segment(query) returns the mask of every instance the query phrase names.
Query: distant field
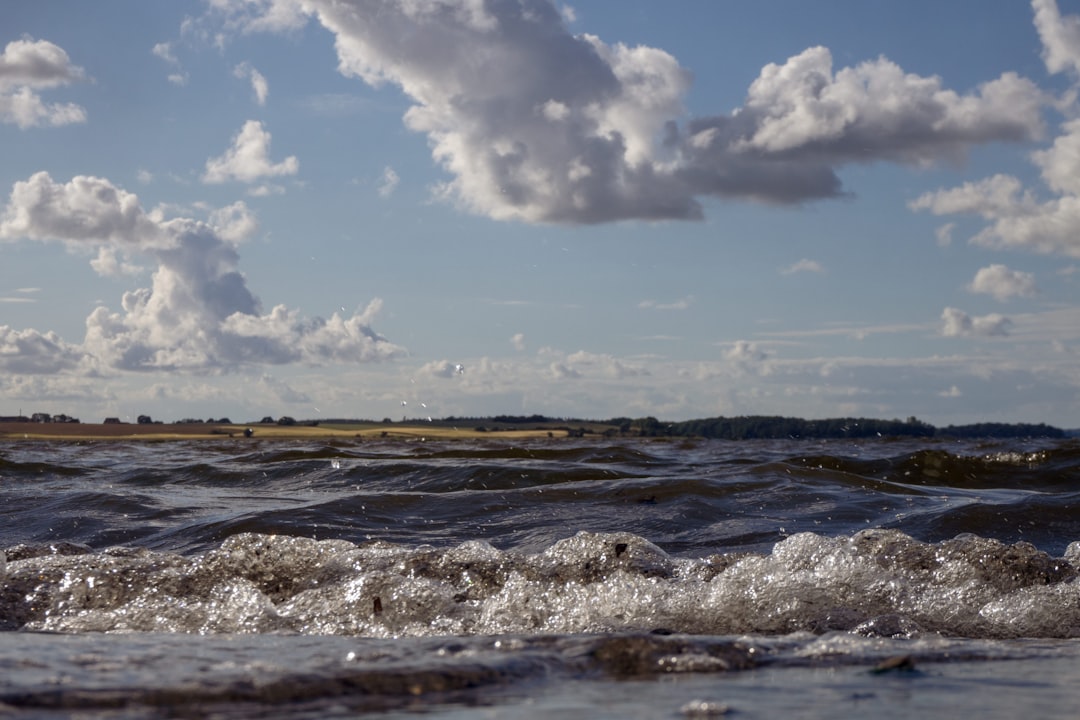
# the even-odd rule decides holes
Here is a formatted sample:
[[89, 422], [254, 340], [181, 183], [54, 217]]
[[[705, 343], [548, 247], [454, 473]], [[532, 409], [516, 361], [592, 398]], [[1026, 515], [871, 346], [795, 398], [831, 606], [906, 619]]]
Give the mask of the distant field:
[[567, 437], [566, 429], [516, 429], [483, 431], [473, 428], [461, 428], [421, 425], [370, 423], [338, 423], [313, 426], [307, 425], [222, 425], [209, 423], [157, 424], [29, 423], [0, 423], [0, 439], [57, 439], [80, 440], [129, 439], [161, 440], [178, 439], [219, 439], [230, 437], [245, 439], [245, 430], [252, 429], [252, 438], [269, 439], [367, 438], [435, 439]]

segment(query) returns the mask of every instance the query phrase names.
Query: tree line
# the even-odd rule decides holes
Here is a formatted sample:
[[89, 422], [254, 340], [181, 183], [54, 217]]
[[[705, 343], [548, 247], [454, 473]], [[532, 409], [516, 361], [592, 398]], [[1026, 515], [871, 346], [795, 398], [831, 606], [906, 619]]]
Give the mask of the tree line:
[[750, 439], [828, 439], [890, 437], [989, 438], [1018, 437], [1063, 438], [1066, 434], [1065, 430], [1045, 424], [988, 422], [938, 427], [913, 417], [889, 420], [865, 418], [806, 419], [780, 416], [749, 416], [705, 418], [674, 422], [663, 422], [652, 416], [640, 418], [618, 417], [605, 420], [584, 420], [555, 418], [535, 414], [527, 416], [501, 415], [483, 418], [444, 418], [442, 422], [482, 422], [506, 425], [527, 425], [555, 427], [589, 426], [588, 432], [601, 432], [631, 436], [656, 437], [692, 437], [735, 440]]
[[727, 439], [836, 438], [913, 437], [923, 438], [1030, 437], [1061, 438], [1066, 436], [1064, 430], [1044, 424], [1014, 423], [979, 423], [939, 428], [913, 417], [904, 421], [860, 418], [805, 419], [775, 416], [750, 416], [729, 418], [723, 417], [672, 423], [665, 427], [646, 421], [644, 429], [661, 434]]

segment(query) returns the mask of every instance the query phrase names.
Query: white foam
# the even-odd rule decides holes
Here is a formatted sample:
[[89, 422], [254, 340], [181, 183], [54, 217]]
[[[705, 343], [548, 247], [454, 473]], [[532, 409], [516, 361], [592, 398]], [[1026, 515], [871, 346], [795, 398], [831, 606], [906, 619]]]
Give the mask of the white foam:
[[[912, 637], [928, 631], [967, 637], [1080, 637], [1080, 586], [1074, 566], [1023, 543], [1011, 545], [970, 535], [930, 545], [893, 530], [870, 530], [846, 538], [803, 533], [786, 538], [767, 555], [722, 556], [700, 559], [674, 558], [643, 538], [628, 534], [578, 533], [534, 555], [503, 551], [477, 540], [446, 549], [401, 546], [380, 542], [358, 546], [345, 541], [248, 534], [231, 537], [216, 549], [190, 559], [162, 552], [116, 550], [72, 556], [40, 556], [7, 563], [9, 607], [0, 608], [7, 617], [25, 617], [27, 628], [70, 632], [147, 631], [202, 633], [258, 633], [279, 631], [382, 637], [531, 633], [569, 633], [659, 629], [700, 634], [732, 634], [849, 631], [860, 635]], [[1075, 542], [1067, 554], [1071, 560], [1080, 555]]]

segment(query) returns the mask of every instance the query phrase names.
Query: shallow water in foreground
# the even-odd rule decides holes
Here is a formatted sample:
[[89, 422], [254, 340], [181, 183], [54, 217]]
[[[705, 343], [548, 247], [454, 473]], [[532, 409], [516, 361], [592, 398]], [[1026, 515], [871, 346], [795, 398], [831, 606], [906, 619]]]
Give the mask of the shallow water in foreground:
[[240, 440], [155, 443], [14, 442], [0, 445], [0, 547], [6, 548], [0, 607], [0, 715], [119, 717], [245, 717], [257, 712], [289, 717], [436, 715], [440, 717], [715, 717], [732, 710], [740, 717], [945, 717], [959, 710], [982, 717], [1072, 717], [1080, 696], [1080, 580], [1080, 445], [1066, 441], [925, 442], [507, 441], [304, 443]]

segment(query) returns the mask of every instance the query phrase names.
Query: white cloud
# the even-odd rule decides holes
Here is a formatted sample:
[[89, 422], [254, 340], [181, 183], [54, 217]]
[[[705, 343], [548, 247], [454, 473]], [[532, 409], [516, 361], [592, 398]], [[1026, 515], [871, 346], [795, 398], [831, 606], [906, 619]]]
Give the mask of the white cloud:
[[171, 65], [178, 66], [179, 62], [178, 58], [174, 54], [171, 42], [162, 42], [154, 45], [151, 51], [153, 55], [163, 60]]
[[605, 353], [601, 354], [584, 351], [578, 351], [566, 357], [566, 361], [575, 372], [575, 376], [596, 375], [617, 379], [647, 375], [649, 371], [642, 365], [625, 361]]
[[[1041, 253], [1080, 257], [1080, 171], [1080, 119], [1075, 119], [1078, 109], [1075, 94], [1069, 94], [1060, 107], [1071, 119], [1064, 121], [1051, 147], [1032, 153], [1031, 160], [1040, 169], [1042, 179], [1053, 196], [1047, 200], [1040, 199], [1016, 177], [1002, 174], [949, 189], [942, 189], [922, 195], [909, 205], [915, 210], [926, 210], [936, 215], [957, 214], [975, 214], [987, 223], [970, 241], [975, 244], [996, 248], [1029, 250]], [[1080, 66], [1080, 18], [1074, 15], [1062, 16], [1054, 0], [1034, 0], [1035, 24], [1043, 43], [1043, 54], [1048, 70], [1055, 73], [1069, 70], [1075, 74]]]
[[14, 290], [16, 296], [0, 296], [0, 303], [19, 304], [36, 303], [38, 299], [32, 296], [41, 292], [41, 288], [31, 287], [25, 288], [18, 288]]
[[1049, 72], [1054, 73], [1069, 71], [1075, 74], [1080, 74], [1080, 20], [1075, 16], [1061, 16], [1056, 0], [1031, 0], [1034, 11], [1034, 23], [1043, 45], [1042, 57]]
[[968, 144], [993, 140], [1021, 140], [1039, 133], [1041, 94], [1032, 82], [1009, 73], [980, 86], [976, 94], [962, 96], [942, 87], [939, 78], [912, 76], [884, 57], [833, 72], [831, 52], [817, 46], [789, 59], [784, 65], [768, 64], [751, 86], [745, 109], [731, 119], [738, 122], [741, 115], [749, 115], [749, 126], [739, 134], [738, 146], [766, 152], [792, 152], [826, 156], [832, 163], [842, 159], [859, 160], [860, 155], [909, 163], [925, 163], [942, 155], [959, 159]]
[[[296, 2], [281, 2], [277, 0], [206, 0], [211, 8], [227, 16], [225, 26], [227, 30], [245, 32], [277, 32], [300, 29], [307, 21], [301, 4]], [[204, 28], [194, 27], [197, 23], [193, 20], [185, 21], [191, 32], [202, 32]]]
[[575, 380], [582, 377], [581, 373], [575, 369], [559, 361], [554, 361], [549, 366], [549, 371], [552, 377], [556, 380]]
[[[1030, 317], [1017, 321], [1016, 338], [980, 345], [974, 354], [953, 353], [944, 355], [783, 357], [784, 345], [770, 345], [768, 372], [751, 375], [722, 357], [704, 361], [674, 361], [656, 357], [616, 357], [620, 362], [641, 367], [649, 373], [616, 377], [599, 372], [599, 366], [570, 367], [567, 354], [551, 349], [501, 360], [484, 357], [453, 358], [468, 367], [458, 382], [436, 374], [449, 372], [451, 361], [406, 360], [393, 364], [351, 363], [308, 370], [297, 367], [271, 369], [281, 380], [258, 378], [265, 369], [230, 376], [206, 375], [152, 385], [157, 376], [145, 374], [114, 374], [105, 382], [77, 385], [73, 376], [14, 375], [0, 372], [0, 391], [7, 400], [27, 398], [35, 409], [93, 417], [130, 416], [145, 412], [168, 418], [227, 414], [242, 421], [265, 415], [379, 417], [400, 415], [404, 398], [410, 415], [474, 417], [508, 412], [582, 418], [653, 415], [663, 420], [754, 414], [771, 414], [807, 417], [919, 417], [939, 425], [990, 420], [1048, 422], [1071, 428], [1080, 381], [1075, 351], [1078, 327], [1074, 313], [1055, 322], [1066, 329], [1065, 353], [1053, 353], [1049, 342], [1032, 343], [1026, 334]], [[962, 388], [962, 401], [950, 396], [952, 387]], [[429, 364], [435, 375], [419, 368]]]
[[48, 41], [25, 38], [8, 43], [0, 57], [0, 123], [14, 124], [23, 129], [43, 125], [58, 126], [86, 122], [86, 112], [82, 107], [72, 103], [62, 104], [46, 104], [35, 90], [53, 88], [84, 79], [85, 75], [83, 69], [72, 64], [68, 55], [62, 48]]
[[206, 163], [206, 170], [202, 178], [205, 183], [221, 183], [233, 180], [250, 183], [263, 178], [297, 174], [299, 168], [299, 162], [295, 156], [290, 156], [280, 163], [272, 163], [269, 158], [271, 134], [264, 129], [260, 121], [248, 120], [234, 139], [232, 147], [221, 156], [208, 159]]
[[31, 88], [50, 88], [68, 84], [83, 79], [85, 74], [83, 69], [72, 64], [68, 55], [62, 48], [48, 41], [25, 38], [8, 43], [0, 57], [0, 92], [6, 92], [14, 88], [24, 87]]
[[1010, 319], [998, 314], [991, 314], [978, 317], [974, 317], [963, 311], [956, 308], [948, 307], [942, 313], [942, 323], [941, 334], [946, 337], [976, 336], [983, 337], [1003, 336], [1007, 335], [1012, 324]]
[[690, 308], [693, 303], [693, 296], [689, 296], [675, 301], [664, 303], [658, 302], [654, 300], [643, 300], [638, 303], [638, 308], [643, 309], [670, 310], [685, 310]]
[[234, 244], [238, 244], [251, 238], [258, 229], [258, 223], [257, 219], [244, 202], [238, 201], [226, 207], [213, 210], [209, 213], [208, 219], [215, 232], [221, 239]]
[[5, 372], [31, 375], [40, 374], [50, 374], [75, 370], [86, 360], [83, 352], [78, 347], [65, 342], [53, 332], [42, 333], [32, 329], [16, 330], [6, 325], [0, 325], [0, 366]]
[[524, 351], [526, 347], [525, 342], [525, 335], [522, 333], [516, 333], [511, 337], [510, 341], [515, 350], [520, 351], [518, 352]]
[[236, 78], [249, 80], [258, 106], [265, 106], [269, 91], [268, 83], [265, 77], [256, 69], [247, 62], [242, 62], [235, 67], [233, 73]]
[[824, 266], [817, 261], [804, 258], [791, 265], [780, 270], [780, 274], [789, 275], [804, 272], [820, 273], [824, 272]]
[[[1035, 158], [1044, 167], [1044, 179], [1062, 189], [1062, 193], [1048, 201], [1040, 201], [1013, 176], [1000, 174], [978, 181], [965, 183], [959, 187], [926, 193], [909, 204], [913, 210], [927, 210], [936, 215], [955, 214], [977, 214], [988, 224], [971, 239], [973, 244], [1002, 249], [1024, 249], [1046, 254], [1061, 254], [1080, 258], [1080, 196], [1069, 187], [1064, 167], [1077, 158], [1066, 157], [1073, 147], [1080, 149], [1080, 121], [1071, 121], [1064, 126], [1066, 135], [1059, 137], [1052, 148], [1035, 154]], [[1079, 163], [1072, 166], [1074, 170], [1080, 170]]]
[[971, 293], [978, 293], [989, 294], [999, 301], [1005, 301], [1014, 296], [1028, 297], [1036, 293], [1036, 286], [1033, 274], [1019, 271], [1015, 271], [1002, 264], [993, 264], [978, 271], [968, 288]]
[[732, 347], [723, 353], [724, 360], [737, 372], [741, 373], [746, 372], [758, 374], [767, 374], [772, 371], [768, 361], [768, 354], [754, 342], [739, 340], [732, 344]]
[[843, 194], [837, 170], [843, 165], [884, 160], [909, 164], [962, 159], [973, 143], [1030, 140], [1041, 132], [1042, 93], [1029, 81], [1008, 73], [964, 95], [943, 87], [940, 78], [914, 76], [883, 58], [835, 71], [827, 48], [811, 48], [783, 63], [766, 66], [750, 88], [744, 105], [729, 115], [693, 119], [679, 126], [692, 77], [671, 54], [656, 48], [607, 44], [595, 36], [571, 34], [558, 7], [548, 0], [494, 0], [484, 3], [334, 0], [212, 0], [213, 9], [226, 31], [295, 30], [306, 12], [334, 34], [340, 72], [372, 85], [395, 84], [415, 103], [405, 115], [406, 126], [429, 137], [434, 159], [451, 175], [437, 193], [471, 211], [498, 219], [530, 222], [593, 223], [624, 219], [701, 218], [700, 196], [736, 197], [793, 204]]
[[[123, 271], [122, 257], [138, 255], [156, 263], [150, 286], [123, 293], [121, 313], [98, 306], [86, 320], [87, 333], [80, 351], [106, 367], [128, 370], [170, 369], [211, 372], [243, 365], [302, 363], [368, 362], [399, 357], [404, 351], [375, 332], [370, 325], [382, 306], [379, 300], [372, 301], [365, 310], [350, 317], [304, 318], [280, 304], [264, 315], [239, 266], [236, 244], [251, 235], [256, 227], [254, 217], [242, 202], [210, 213], [209, 223], [188, 218], [166, 219], [162, 211], [144, 212], [137, 197], [100, 178], [78, 177], [62, 185], [43, 172], [16, 184], [0, 221], [0, 240], [54, 240], [100, 250], [94, 265], [98, 271]], [[37, 344], [26, 345], [25, 355], [44, 344], [29, 330]], [[40, 336], [55, 345], [50, 336]]]
[[14, 124], [23, 129], [42, 125], [59, 126], [86, 122], [86, 114], [83, 108], [75, 104], [45, 104], [39, 96], [26, 86], [8, 94], [0, 94], [0, 121]]
[[89, 176], [78, 176], [65, 184], [55, 183], [47, 172], [38, 172], [25, 181], [15, 182], [8, 204], [0, 218], [0, 239], [58, 240], [71, 244], [112, 245], [120, 248], [144, 249], [168, 247], [172, 242], [167, 225], [159, 218], [147, 214], [139, 204], [137, 196], [113, 185], [107, 180]]
[[251, 197], [267, 197], [285, 194], [285, 187], [275, 184], [264, 184], [252, 187], [247, 190], [246, 194]]
[[382, 197], [389, 197], [394, 191], [399, 183], [400, 179], [398, 175], [391, 166], [386, 166], [383, 171], [378, 189], [378, 194]]
[[1042, 178], [1051, 189], [1057, 193], [1074, 197], [1080, 194], [1080, 179], [1076, 175], [1080, 170], [1080, 120], [1072, 120], [1062, 124], [1063, 133], [1059, 135], [1049, 149], [1032, 153], [1032, 161], [1041, 168]]
[[91, 266], [100, 276], [109, 277], [134, 276], [142, 272], [143, 268], [127, 260], [118, 248], [107, 246], [99, 246], [96, 257], [89, 262]]
[[451, 362], [447, 360], [438, 360], [425, 363], [419, 370], [419, 374], [427, 377], [445, 379], [452, 378], [463, 374], [463, 367], [458, 363]]

